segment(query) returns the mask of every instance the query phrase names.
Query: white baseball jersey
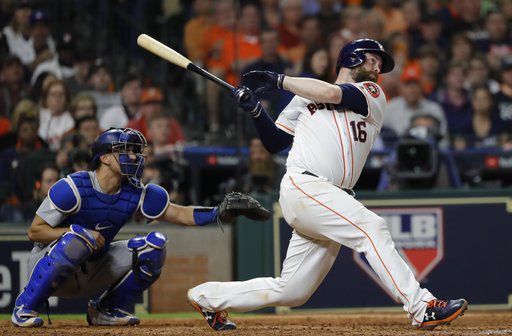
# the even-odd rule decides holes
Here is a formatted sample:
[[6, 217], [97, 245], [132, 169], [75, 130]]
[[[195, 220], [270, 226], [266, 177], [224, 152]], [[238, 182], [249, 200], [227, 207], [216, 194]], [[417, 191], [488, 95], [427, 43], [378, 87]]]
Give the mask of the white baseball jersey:
[[296, 96], [282, 112], [276, 122], [277, 127], [294, 136], [294, 141], [286, 163], [287, 167], [301, 168], [328, 179], [332, 184], [345, 188], [353, 188], [360, 175], [372, 146], [379, 134], [382, 126], [386, 102], [385, 94], [377, 84], [372, 82], [363, 82], [359, 83], [353, 83], [364, 95], [367, 101], [368, 113], [366, 117], [353, 111], [342, 109], [336, 110], [334, 104], [318, 103]]

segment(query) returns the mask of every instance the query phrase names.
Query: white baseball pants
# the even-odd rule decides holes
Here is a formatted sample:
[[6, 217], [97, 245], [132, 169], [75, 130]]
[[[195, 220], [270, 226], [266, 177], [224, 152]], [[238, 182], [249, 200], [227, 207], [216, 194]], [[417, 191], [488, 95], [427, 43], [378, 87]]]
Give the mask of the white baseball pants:
[[277, 278], [258, 278], [241, 282], [208, 282], [192, 288], [189, 294], [196, 302], [207, 310], [244, 312], [271, 306], [299, 306], [307, 301], [322, 281], [334, 263], [341, 244], [358, 252], [362, 252], [382, 282], [403, 304], [404, 309], [412, 320], [413, 325], [421, 324], [426, 307], [426, 303], [435, 297], [427, 290], [422, 289], [408, 266], [395, 249], [394, 245], [384, 219], [367, 209], [357, 200], [323, 178], [303, 174], [297, 169], [289, 169], [282, 179], [279, 200], [285, 219], [294, 229], [283, 266], [281, 276]]

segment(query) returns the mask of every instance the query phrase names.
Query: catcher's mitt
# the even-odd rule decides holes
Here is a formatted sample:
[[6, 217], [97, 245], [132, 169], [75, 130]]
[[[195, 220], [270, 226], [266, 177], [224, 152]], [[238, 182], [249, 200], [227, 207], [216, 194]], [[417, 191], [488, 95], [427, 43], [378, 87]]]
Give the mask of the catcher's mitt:
[[263, 221], [270, 218], [271, 212], [265, 208], [256, 200], [250, 196], [237, 192], [232, 192], [226, 195], [225, 195], [223, 200], [218, 207], [218, 219], [222, 222], [231, 222], [238, 216], [243, 215], [253, 220]]

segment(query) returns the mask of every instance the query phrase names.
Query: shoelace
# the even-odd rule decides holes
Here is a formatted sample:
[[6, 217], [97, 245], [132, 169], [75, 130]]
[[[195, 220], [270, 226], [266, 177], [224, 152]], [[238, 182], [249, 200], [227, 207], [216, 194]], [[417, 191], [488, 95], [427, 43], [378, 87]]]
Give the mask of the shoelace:
[[428, 302], [427, 308], [439, 307], [440, 308], [446, 308], [448, 302], [444, 300], [439, 300], [433, 299]]

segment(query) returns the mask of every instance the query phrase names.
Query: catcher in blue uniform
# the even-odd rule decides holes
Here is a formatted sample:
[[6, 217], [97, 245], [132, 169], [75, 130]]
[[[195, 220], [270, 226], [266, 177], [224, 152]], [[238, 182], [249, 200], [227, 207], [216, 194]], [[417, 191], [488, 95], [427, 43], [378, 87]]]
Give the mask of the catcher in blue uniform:
[[137, 236], [129, 240], [112, 242], [117, 233], [137, 210], [149, 220], [159, 220], [182, 225], [206, 225], [212, 223], [232, 221], [236, 216], [243, 215], [256, 220], [265, 220], [271, 213], [249, 196], [238, 193], [227, 194], [220, 205], [212, 208], [191, 206], [183, 207], [169, 202], [169, 196], [165, 189], [155, 184], [142, 185], [140, 181], [144, 167], [146, 140], [138, 130], [128, 129], [111, 129], [101, 134], [93, 144], [93, 170], [73, 173], [55, 183], [51, 188], [47, 197], [37, 211], [28, 233], [29, 239], [35, 242], [29, 263], [31, 274], [26, 286], [16, 300], [11, 320], [14, 325], [22, 327], [38, 327], [44, 325], [36, 310], [51, 296], [71, 298], [81, 297], [94, 298], [88, 303], [87, 322], [91, 325], [134, 325], [140, 322], [139, 318], [127, 312], [135, 297], [157, 280], [164, 264], [166, 238], [162, 233], [152, 232], [144, 236]]

